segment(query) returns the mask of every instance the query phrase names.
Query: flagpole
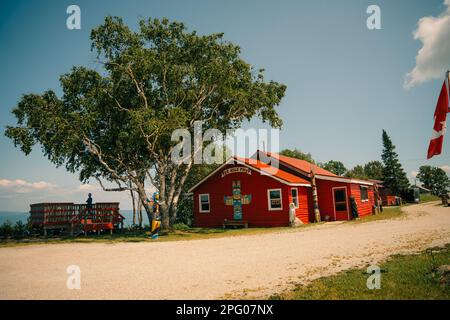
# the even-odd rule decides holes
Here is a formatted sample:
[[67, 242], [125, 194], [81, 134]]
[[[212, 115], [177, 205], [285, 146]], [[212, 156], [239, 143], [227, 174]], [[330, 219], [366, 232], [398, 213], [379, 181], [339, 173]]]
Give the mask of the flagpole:
[[[450, 102], [450, 70], [447, 70], [446, 75], [446, 80], [445, 78], [446, 83], [448, 98]], [[447, 113], [450, 113], [450, 103], [448, 107]]]

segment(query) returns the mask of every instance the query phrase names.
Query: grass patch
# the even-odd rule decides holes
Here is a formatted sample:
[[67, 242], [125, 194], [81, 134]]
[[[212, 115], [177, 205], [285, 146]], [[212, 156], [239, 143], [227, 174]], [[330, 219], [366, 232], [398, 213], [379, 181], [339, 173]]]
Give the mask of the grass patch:
[[435, 201], [441, 201], [441, 198], [437, 196], [430, 194], [426, 193], [428, 194], [421, 194], [420, 197], [420, 203], [423, 203]]
[[449, 279], [445, 279], [435, 271], [438, 266], [450, 263], [450, 244], [443, 248], [434, 248], [416, 255], [394, 255], [387, 262], [380, 264], [381, 272], [381, 289], [368, 290], [366, 283], [369, 276], [366, 272], [366, 268], [344, 272], [331, 276], [318, 279], [307, 285], [298, 285], [293, 291], [271, 296], [270, 299], [301, 300], [305, 299], [352, 300], [356, 299], [371, 300], [388, 300], [399, 299], [403, 300], [418, 299], [422, 300], [435, 299], [450, 300], [450, 292]]
[[294, 232], [307, 227], [320, 225], [315, 223], [311, 223], [297, 227], [257, 228], [239, 229], [203, 228], [192, 228], [184, 226], [178, 230], [165, 234], [160, 234], [158, 240], [154, 240], [150, 239], [150, 232], [138, 231], [129, 232], [99, 235], [93, 234], [93, 235], [73, 237], [47, 237], [39, 236], [23, 239], [9, 239], [0, 241], [0, 247], [6, 247], [39, 244], [83, 243], [109, 243], [111, 244], [123, 242], [149, 242], [176, 241], [197, 240], [218, 238], [234, 236], [239, 236], [263, 234], [278, 232]]
[[401, 207], [384, 207], [382, 212], [376, 215], [371, 215], [363, 217], [358, 220], [349, 221], [352, 223], [362, 223], [375, 221], [382, 220], [394, 219], [398, 218], [402, 218], [406, 216], [404, 212], [401, 209]]

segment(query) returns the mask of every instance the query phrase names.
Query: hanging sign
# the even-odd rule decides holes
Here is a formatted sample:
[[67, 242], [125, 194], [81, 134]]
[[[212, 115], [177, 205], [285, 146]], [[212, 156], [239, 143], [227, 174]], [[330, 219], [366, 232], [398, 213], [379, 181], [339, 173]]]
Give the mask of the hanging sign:
[[223, 171], [221, 176], [222, 178], [226, 176], [227, 175], [235, 173], [244, 173], [250, 175], [251, 175], [251, 171], [249, 168], [243, 167], [231, 167], [233, 168], [226, 169]]

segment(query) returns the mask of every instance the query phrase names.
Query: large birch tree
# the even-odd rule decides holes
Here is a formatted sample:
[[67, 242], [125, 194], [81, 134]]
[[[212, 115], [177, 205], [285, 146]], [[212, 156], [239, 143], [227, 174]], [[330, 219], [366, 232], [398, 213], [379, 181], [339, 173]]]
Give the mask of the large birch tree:
[[286, 87], [282, 84], [264, 80], [263, 70], [256, 70], [240, 57], [240, 48], [224, 40], [222, 34], [201, 35], [188, 31], [183, 23], [155, 19], [141, 20], [137, 31], [131, 30], [119, 17], [107, 17], [104, 23], [91, 31], [92, 49], [97, 55], [98, 71], [83, 67], [75, 67], [60, 78], [63, 95], [59, 97], [52, 89], [40, 94], [25, 94], [13, 110], [18, 124], [8, 127], [5, 134], [26, 154], [30, 153], [34, 145], [40, 145], [45, 156], [57, 166], [65, 166], [69, 172], [78, 172], [81, 181], [85, 182], [95, 178], [106, 191], [136, 191], [151, 221], [152, 209], [144, 199], [151, 198], [145, 186], [151, 183], [160, 191], [160, 206], [163, 228], [167, 229], [176, 219], [177, 208], [186, 178], [193, 165], [193, 158], [182, 163], [172, 163], [170, 156], [176, 143], [170, 140], [174, 129], [185, 128], [192, 132], [194, 121], [203, 120], [203, 129], [215, 128], [221, 131], [238, 128], [243, 120], [258, 117], [274, 127], [280, 127], [282, 123], [275, 109], [283, 97]]

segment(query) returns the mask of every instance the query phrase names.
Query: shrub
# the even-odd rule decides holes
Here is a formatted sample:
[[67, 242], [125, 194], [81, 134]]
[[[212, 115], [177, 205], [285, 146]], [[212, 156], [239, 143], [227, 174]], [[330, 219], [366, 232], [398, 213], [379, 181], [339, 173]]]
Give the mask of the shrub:
[[21, 220], [17, 221], [13, 228], [13, 235], [16, 237], [21, 237], [25, 236], [28, 230], [27, 231], [27, 227]]
[[8, 237], [13, 235], [14, 233], [14, 229], [13, 225], [11, 221], [7, 220], [7, 221], [3, 223], [0, 227], [0, 237]]
[[188, 231], [190, 228], [189, 226], [184, 223], [178, 223], [173, 225], [174, 230], [184, 231]]
[[176, 224], [183, 224], [188, 226], [192, 225], [193, 217], [193, 200], [189, 197], [185, 197], [180, 200], [178, 207], [176, 220]]

